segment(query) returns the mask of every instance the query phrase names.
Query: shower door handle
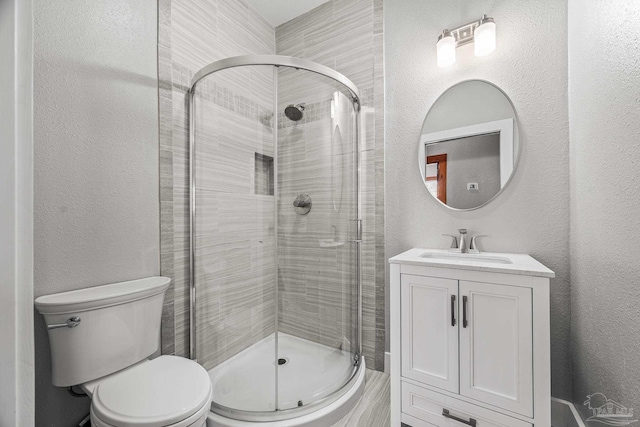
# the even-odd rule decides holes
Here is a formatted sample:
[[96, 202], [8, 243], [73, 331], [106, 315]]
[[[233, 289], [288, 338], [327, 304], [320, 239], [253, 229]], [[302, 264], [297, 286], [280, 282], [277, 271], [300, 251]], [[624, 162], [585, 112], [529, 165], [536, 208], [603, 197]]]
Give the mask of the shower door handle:
[[349, 242], [358, 243], [362, 243], [363, 239], [362, 220], [360, 219], [353, 219], [353, 220], [356, 224], [355, 223], [356, 228], [355, 232], [356, 234], [356, 238], [352, 240], [349, 240]]

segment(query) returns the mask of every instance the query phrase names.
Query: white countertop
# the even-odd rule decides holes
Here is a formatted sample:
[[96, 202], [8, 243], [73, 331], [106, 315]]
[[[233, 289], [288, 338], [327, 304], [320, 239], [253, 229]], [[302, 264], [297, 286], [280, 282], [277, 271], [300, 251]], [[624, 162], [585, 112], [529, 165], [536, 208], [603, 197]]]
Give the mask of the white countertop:
[[[551, 278], [555, 277], [555, 273], [529, 255], [525, 254], [494, 253], [484, 252], [477, 254], [462, 254], [443, 250], [415, 248], [390, 258], [389, 262], [393, 264], [406, 264], [430, 267], [471, 270]], [[437, 258], [440, 254], [444, 258]], [[427, 257], [421, 256], [427, 253]]]

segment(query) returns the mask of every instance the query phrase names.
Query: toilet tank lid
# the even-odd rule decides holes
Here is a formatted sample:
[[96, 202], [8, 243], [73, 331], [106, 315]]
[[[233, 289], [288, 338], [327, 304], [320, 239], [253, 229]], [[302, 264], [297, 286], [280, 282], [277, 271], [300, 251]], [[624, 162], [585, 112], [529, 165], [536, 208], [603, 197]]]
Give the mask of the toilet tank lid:
[[129, 302], [149, 297], [164, 292], [169, 286], [171, 279], [167, 277], [156, 276], [111, 284], [98, 286], [72, 291], [38, 297], [35, 301], [36, 308], [42, 314], [65, 314], [97, 309]]

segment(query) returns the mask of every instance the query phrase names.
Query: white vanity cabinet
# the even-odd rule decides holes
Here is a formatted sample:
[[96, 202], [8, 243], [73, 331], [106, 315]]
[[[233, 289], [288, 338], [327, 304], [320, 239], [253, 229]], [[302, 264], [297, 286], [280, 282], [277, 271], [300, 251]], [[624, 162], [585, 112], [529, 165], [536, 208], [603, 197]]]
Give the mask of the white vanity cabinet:
[[392, 427], [398, 427], [401, 422], [414, 427], [432, 426], [523, 427], [527, 426], [550, 427], [549, 278], [554, 276], [553, 272], [527, 255], [511, 254], [450, 255], [446, 252], [414, 248], [391, 259], [391, 397]]

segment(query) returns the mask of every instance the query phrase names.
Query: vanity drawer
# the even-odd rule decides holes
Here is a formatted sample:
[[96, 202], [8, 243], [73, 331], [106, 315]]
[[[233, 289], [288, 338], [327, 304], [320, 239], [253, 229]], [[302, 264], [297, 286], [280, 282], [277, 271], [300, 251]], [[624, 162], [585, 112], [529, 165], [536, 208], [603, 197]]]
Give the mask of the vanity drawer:
[[476, 427], [533, 427], [533, 425], [506, 415], [434, 392], [403, 381], [402, 386], [402, 412], [417, 419], [425, 421], [425, 426], [450, 427], [462, 427], [466, 424], [443, 416], [443, 410], [448, 410], [450, 415], [466, 421], [476, 419]]

